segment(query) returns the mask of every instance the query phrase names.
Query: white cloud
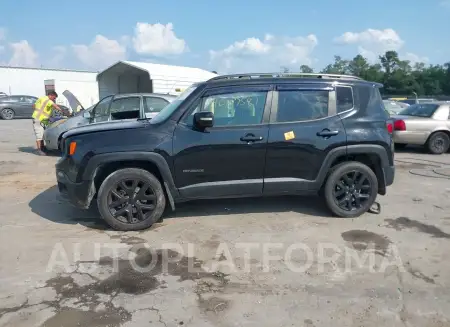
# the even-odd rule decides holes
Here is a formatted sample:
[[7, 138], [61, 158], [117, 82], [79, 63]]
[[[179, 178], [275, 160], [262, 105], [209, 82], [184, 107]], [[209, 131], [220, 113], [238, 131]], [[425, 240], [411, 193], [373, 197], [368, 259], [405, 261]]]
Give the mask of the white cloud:
[[39, 57], [37, 53], [28, 42], [27, 40], [23, 40], [18, 42], [9, 44], [11, 48], [12, 52], [11, 58], [9, 61], [9, 65], [13, 66], [36, 67], [38, 64], [38, 59]]
[[413, 53], [407, 52], [406, 54], [402, 56], [402, 59], [410, 61], [410, 64], [413, 65], [417, 63], [427, 63], [429, 62], [429, 58], [425, 56], [423, 56], [423, 57]]
[[405, 43], [394, 29], [389, 28], [384, 30], [370, 29], [360, 32], [347, 32], [334, 39], [334, 43], [345, 45], [356, 45], [360, 54], [371, 60], [376, 60], [377, 56], [391, 50], [397, 51], [402, 48]]
[[100, 69], [105, 68], [109, 65], [117, 61], [122, 60], [126, 58], [126, 46], [117, 40], [109, 39], [101, 35], [97, 35], [90, 45], [72, 45], [72, 48], [76, 56], [87, 68], [92, 69]]
[[156, 56], [173, 55], [177, 55], [187, 51], [189, 51], [185, 40], [178, 38], [174, 32], [172, 22], [165, 25], [159, 23], [155, 24], [150, 24], [138, 22], [135, 28], [135, 33], [133, 39], [134, 50], [141, 55], [152, 55]]
[[313, 33], [305, 37], [300, 36], [294, 37], [283, 36], [279, 37], [270, 34], [266, 34], [264, 39], [253, 37], [240, 41], [235, 42], [222, 50], [210, 50], [210, 65], [216, 70], [227, 72], [238, 72], [279, 71], [281, 66], [283, 66], [298, 70], [301, 64], [311, 65], [314, 61], [311, 57], [312, 53], [318, 42], [317, 38]]

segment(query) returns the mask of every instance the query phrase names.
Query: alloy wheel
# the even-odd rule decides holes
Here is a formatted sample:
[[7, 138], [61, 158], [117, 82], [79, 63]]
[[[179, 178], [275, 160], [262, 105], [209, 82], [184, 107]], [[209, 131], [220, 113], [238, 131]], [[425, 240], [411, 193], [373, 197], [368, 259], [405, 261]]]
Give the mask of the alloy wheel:
[[13, 110], [9, 109], [4, 109], [2, 112], [2, 114], [3, 118], [8, 120], [13, 118], [14, 117], [14, 113]]
[[334, 186], [333, 192], [334, 200], [340, 208], [346, 211], [354, 211], [364, 206], [366, 202], [370, 199], [372, 191], [372, 186], [368, 175], [361, 171], [351, 171], [343, 174], [337, 181]]
[[113, 217], [118, 220], [124, 223], [132, 224], [141, 222], [147, 219], [156, 208], [157, 198], [153, 190], [148, 182], [138, 179], [127, 179], [119, 182], [112, 187], [108, 195], [108, 207]]

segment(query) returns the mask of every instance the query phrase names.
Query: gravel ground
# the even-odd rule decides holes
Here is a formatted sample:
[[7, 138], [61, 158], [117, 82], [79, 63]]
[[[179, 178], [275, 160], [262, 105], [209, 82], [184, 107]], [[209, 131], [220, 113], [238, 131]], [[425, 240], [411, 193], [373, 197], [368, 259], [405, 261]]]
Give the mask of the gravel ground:
[[450, 179], [450, 155], [431, 156], [418, 149], [409, 149], [396, 154], [397, 175], [386, 196], [380, 196], [381, 212], [368, 214], [356, 219], [332, 219], [319, 199], [292, 197], [193, 202], [181, 205], [162, 222], [145, 231], [123, 233], [110, 230], [98, 218], [95, 208], [85, 211], [73, 208], [60, 198], [55, 185], [54, 164], [58, 157], [37, 157], [32, 152], [34, 142], [31, 122], [27, 120], [0, 121], [0, 312], [0, 326], [45, 326], [49, 327], [96, 326], [334, 326], [414, 326], [435, 327], [450, 326]]

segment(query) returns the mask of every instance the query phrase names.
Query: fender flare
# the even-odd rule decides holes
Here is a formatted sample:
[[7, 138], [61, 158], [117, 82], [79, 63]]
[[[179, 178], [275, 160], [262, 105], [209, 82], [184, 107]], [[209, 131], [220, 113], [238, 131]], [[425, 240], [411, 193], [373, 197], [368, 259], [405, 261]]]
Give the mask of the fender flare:
[[[382, 145], [368, 144], [363, 144], [359, 145], [355, 145], [343, 146], [332, 149], [327, 155], [321, 167], [318, 175], [316, 181], [318, 185], [322, 185], [326, 178], [331, 167], [333, 163], [338, 157], [345, 156], [360, 154], [371, 154], [375, 155], [380, 159], [381, 165], [380, 170], [391, 165], [390, 165], [386, 149]], [[383, 175], [383, 183], [385, 183], [384, 179]]]
[[98, 168], [105, 164], [112, 163], [116, 163], [122, 161], [137, 161], [150, 162], [156, 165], [163, 179], [164, 185], [166, 188], [167, 192], [170, 192], [169, 197], [175, 196], [178, 197], [178, 190], [175, 185], [173, 177], [169, 165], [162, 155], [154, 152], [142, 152], [133, 151], [129, 152], [121, 152], [107, 153], [95, 155], [90, 158], [82, 174], [82, 179], [91, 181], [95, 178]]

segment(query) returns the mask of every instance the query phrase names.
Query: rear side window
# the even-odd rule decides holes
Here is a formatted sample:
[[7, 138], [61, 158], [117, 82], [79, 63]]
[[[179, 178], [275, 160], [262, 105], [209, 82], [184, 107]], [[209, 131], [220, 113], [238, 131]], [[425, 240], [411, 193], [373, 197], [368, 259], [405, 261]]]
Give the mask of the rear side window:
[[288, 90], [286, 91], [279, 91], [278, 100], [278, 108], [276, 120], [278, 122], [288, 122], [305, 121], [323, 118], [328, 116], [328, 106], [329, 92], [320, 90], [315, 91], [307, 90]]
[[428, 118], [432, 116], [439, 107], [439, 105], [435, 104], [416, 104], [410, 106], [399, 113], [399, 115], [411, 116]]
[[353, 92], [351, 87], [341, 87], [341, 86], [336, 88], [336, 100], [337, 112], [340, 113], [351, 109], [354, 107]]
[[166, 100], [158, 97], [144, 97], [144, 112], [147, 113], [156, 112], [160, 112], [163, 108], [169, 104], [170, 103]]

